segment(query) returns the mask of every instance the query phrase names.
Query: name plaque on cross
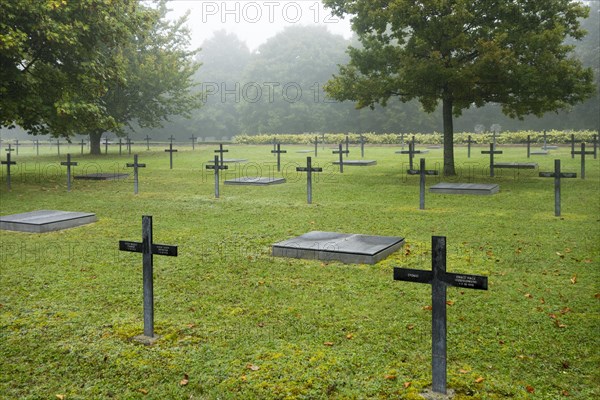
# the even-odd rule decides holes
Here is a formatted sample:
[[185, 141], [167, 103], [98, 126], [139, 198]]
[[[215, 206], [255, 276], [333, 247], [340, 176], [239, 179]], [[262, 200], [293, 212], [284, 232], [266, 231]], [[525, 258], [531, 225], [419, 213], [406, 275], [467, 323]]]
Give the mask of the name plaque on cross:
[[154, 244], [152, 236], [152, 216], [142, 216], [142, 242], [124, 241], [119, 241], [119, 251], [142, 253], [143, 257], [143, 309], [144, 329], [143, 334], [134, 338], [146, 344], [150, 344], [158, 338], [154, 332], [154, 309], [153, 286], [153, 255], [174, 256], [178, 256], [178, 247], [172, 245]]
[[393, 276], [394, 280], [418, 283], [424, 283], [432, 285], [432, 391], [446, 395], [447, 387], [447, 329], [446, 306], [446, 286], [453, 286], [468, 289], [488, 290], [488, 281], [486, 276], [446, 273], [446, 237], [440, 236], [432, 236], [432, 271], [402, 268], [394, 268]]

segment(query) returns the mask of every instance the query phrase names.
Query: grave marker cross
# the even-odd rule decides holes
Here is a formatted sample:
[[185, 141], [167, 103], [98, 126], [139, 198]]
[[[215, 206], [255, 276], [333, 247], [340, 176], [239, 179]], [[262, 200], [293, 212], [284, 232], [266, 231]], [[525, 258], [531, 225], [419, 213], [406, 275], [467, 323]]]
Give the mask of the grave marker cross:
[[127, 148], [128, 150], [128, 154], [131, 155], [132, 144], [134, 144], [130, 138], [131, 137], [127, 136], [126, 141]]
[[57, 138], [57, 154], [60, 155], [60, 139]]
[[144, 140], [146, 141], [147, 145], [147, 151], [151, 150], [150, 149], [150, 141], [151, 139], [148, 134]]
[[283, 153], [287, 153], [287, 151], [286, 150], [282, 150], [281, 151], [280, 146], [279, 142], [276, 146], [276, 150], [273, 150], [270, 152], [275, 153], [276, 153], [277, 157], [277, 171], [280, 172], [280, 154]]
[[192, 150], [195, 150], [195, 146], [196, 140], [197, 139], [193, 133], [192, 135], [189, 139], [191, 140], [192, 144]]
[[163, 150], [166, 152], [169, 152], [170, 156], [170, 169], [174, 168], [173, 167], [173, 153], [178, 151], [177, 149], [173, 149], [173, 143], [171, 142], [168, 149]]
[[72, 162], [71, 159], [71, 155], [69, 152], [67, 155], [67, 161], [65, 162], [61, 162], [61, 165], [67, 166], [67, 191], [71, 191], [71, 166], [76, 166], [79, 164], [76, 162]]
[[362, 133], [360, 135], [361, 156], [361, 158], [364, 158], [364, 151], [365, 139]]
[[228, 169], [228, 166], [221, 164], [219, 164], [219, 156], [215, 154], [214, 159], [214, 164], [212, 165], [206, 165], [206, 169], [214, 169], [215, 183], [215, 198], [219, 198], [219, 170], [224, 169], [222, 170]]
[[471, 152], [471, 144], [476, 143], [476, 141], [473, 141], [471, 135], [468, 135], [467, 143], [468, 157], [469, 158], [470, 158]]
[[107, 137], [104, 138], [105, 150], [105, 154], [108, 154], [108, 149], [109, 141]]
[[36, 151], [36, 155], [39, 156], [39, 140], [36, 139], [35, 141]]
[[220, 164], [222, 168], [224, 164], [223, 157], [223, 153], [230, 151], [227, 149], [223, 149], [223, 143], [219, 144], [219, 150], [214, 150], [215, 153], [219, 153]]
[[585, 148], [585, 144], [583, 141], [581, 144], [581, 150], [577, 152], [572, 150], [571, 154], [574, 155], [576, 154], [581, 156], [581, 179], [585, 179], [585, 155], [588, 154], [594, 154], [594, 152], [592, 151], [586, 151]]
[[434, 392], [446, 394], [447, 380], [446, 356], [447, 352], [447, 340], [446, 336], [447, 330], [446, 307], [446, 286], [454, 286], [469, 289], [487, 290], [488, 282], [486, 276], [446, 273], [446, 237], [440, 236], [432, 236], [432, 271], [400, 268], [394, 267], [394, 280], [421, 283], [431, 284], [432, 288], [432, 388]]
[[122, 140], [120, 137], [118, 142], [119, 148], [119, 155], [122, 155]]
[[554, 177], [555, 199], [555, 216], [561, 216], [561, 199], [560, 178], [576, 178], [576, 173], [562, 173], [560, 159], [555, 159], [554, 164], [554, 172], [539, 172], [540, 177]]
[[504, 151], [494, 150], [494, 144], [490, 142], [490, 146], [489, 150], [487, 150], [481, 151], [481, 154], [489, 154], [490, 156], [490, 176], [493, 177], [495, 176], [494, 169], [494, 154], [502, 154], [503, 152]]
[[422, 152], [419, 150], [415, 150], [415, 145], [414, 140], [408, 143], [409, 149], [407, 150], [402, 150], [401, 149], [400, 154], [408, 154], [409, 156], [409, 170], [413, 170], [413, 159], [415, 154], [419, 154]]
[[84, 151], [84, 147], [86, 143], [84, 139], [82, 139], [80, 145], [81, 143], [81, 155], [83, 155]]
[[15, 161], [11, 161], [11, 155], [10, 151], [12, 150], [7, 149], [8, 152], [6, 156], [6, 161], [1, 161], [0, 164], [8, 166], [7, 167], [7, 188], [10, 192], [11, 188], [11, 170], [10, 166], [16, 164], [16, 162]]
[[345, 139], [345, 147], [346, 153], [345, 151], [345, 156], [348, 157], [349, 151], [349, 136], [350, 135], [346, 134]]
[[307, 157], [307, 167], [297, 167], [296, 170], [298, 172], [307, 172], [307, 203], [310, 204], [312, 203], [312, 172], [323, 172], [322, 168], [318, 167], [312, 168], [312, 162], [311, 157]]
[[20, 154], [19, 153], [19, 141], [17, 138], [15, 141], [16, 155]]
[[138, 156], [136, 153], [134, 156], [134, 162], [132, 163], [128, 163], [127, 162], [126, 167], [133, 167], [134, 169], [134, 194], [138, 194], [138, 168], [142, 168], [146, 167], [146, 164], [142, 163], [138, 163]]
[[318, 151], [318, 136], [315, 136], [314, 149], [315, 157], [317, 157]]
[[342, 150], [342, 145], [340, 142], [339, 147], [339, 149], [337, 150], [332, 151], [333, 154], [339, 154], [339, 159], [340, 173], [343, 173], [343, 154], [348, 154], [349, 152], [349, 150]]
[[156, 339], [154, 332], [153, 269], [153, 255], [174, 256], [178, 256], [178, 247], [172, 245], [154, 244], [152, 236], [152, 216], [142, 216], [142, 242], [119, 241], [119, 250], [124, 251], [142, 253], [143, 257], [143, 300], [144, 322], [144, 331], [142, 340], [149, 340]]
[[10, 143], [8, 143], [8, 146], [5, 150], [9, 155], [11, 151], [12, 152], [16, 150], [12, 148], [12, 144]]
[[418, 173], [420, 176], [420, 208], [422, 211], [425, 207], [425, 179], [426, 175], [437, 175], [439, 174], [437, 170], [427, 170], [425, 166], [426, 162], [425, 158], [420, 158], [420, 169], [415, 171], [416, 170], [408, 170], [409, 174], [414, 173]]

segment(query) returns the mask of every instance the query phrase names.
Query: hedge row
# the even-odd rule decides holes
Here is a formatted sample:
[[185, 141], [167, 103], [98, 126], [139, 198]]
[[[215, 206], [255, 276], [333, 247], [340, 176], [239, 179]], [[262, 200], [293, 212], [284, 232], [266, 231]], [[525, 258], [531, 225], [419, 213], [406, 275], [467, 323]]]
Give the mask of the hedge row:
[[[301, 144], [306, 145], [313, 144], [316, 136], [320, 143], [324, 138], [326, 143], [341, 143], [345, 142], [347, 134], [351, 143], [359, 143], [361, 134], [352, 133], [307, 133], [305, 134], [276, 134], [242, 135], [235, 136], [232, 142], [240, 144], [253, 144], [257, 145], [270, 144], [277, 142], [284, 144]], [[410, 141], [414, 135], [416, 144], [443, 144], [443, 135], [439, 133], [426, 134], [416, 133], [397, 134], [393, 133], [378, 134], [372, 133], [363, 133], [365, 143], [376, 144], [398, 144]], [[575, 135], [575, 141], [593, 142], [593, 136], [599, 134], [594, 131], [561, 131], [551, 130], [546, 133], [547, 144], [566, 144], [571, 142], [571, 135]], [[543, 143], [544, 133], [539, 131], [500, 132], [496, 137], [497, 144], [525, 144], [529, 135], [532, 143]], [[492, 139], [492, 133], [479, 133], [460, 132], [454, 134], [454, 143], [459, 144], [467, 143], [468, 137], [476, 143], [481, 144], [490, 143]]]

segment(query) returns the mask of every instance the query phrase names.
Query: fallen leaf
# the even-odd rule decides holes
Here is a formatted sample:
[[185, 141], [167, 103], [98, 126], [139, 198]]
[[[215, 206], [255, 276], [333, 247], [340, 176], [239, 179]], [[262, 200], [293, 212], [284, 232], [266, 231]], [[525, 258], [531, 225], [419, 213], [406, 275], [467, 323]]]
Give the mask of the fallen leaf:
[[600, 299], [600, 293], [597, 293], [593, 296], [597, 299]]
[[354, 334], [350, 333], [346, 335], [346, 339], [350, 340], [353, 339], [353, 335]]
[[558, 319], [555, 320], [555, 325], [559, 328], [565, 328], [568, 327], [564, 324], [560, 323]]
[[405, 389], [411, 386], [411, 382], [405, 382], [403, 385]]
[[253, 371], [257, 371], [261, 368], [259, 366], [252, 364], [248, 364], [247, 363], [246, 368], [251, 370]]
[[540, 298], [540, 302], [541, 304], [545, 304], [545, 300], [542, 296], [542, 298]]
[[549, 316], [550, 318], [555, 319], [557, 318], [556, 314], [550, 313]]
[[192, 328], [193, 328], [197, 325], [193, 323], [189, 323], [191, 324], [187, 324], [186, 326], [191, 329]]
[[188, 374], [184, 374], [184, 376], [182, 380], [181, 380], [179, 384], [181, 385], [179, 386], [184, 386], [188, 385], [189, 381], [189, 378]]
[[447, 299], [446, 304], [450, 306], [454, 305], [455, 302], [450, 300], [448, 300]]
[[577, 280], [577, 276], [575, 273], [572, 278], [570, 280], [572, 284], [576, 284]]
[[571, 311], [572, 310], [568, 307], [564, 307], [564, 308], [560, 310], [561, 315], [562, 314], [565, 314]]
[[429, 306], [425, 306], [421, 309], [426, 310], [430, 310], [428, 311], [432, 310], [432, 306], [430, 304]]
[[592, 259], [584, 259], [583, 261], [584, 263], [588, 263], [588, 264], [593, 262]]
[[563, 396], [568, 396], [566, 397], [570, 396], [570, 394], [567, 390], [563, 390], [562, 393]]
[[568, 369], [570, 366], [569, 362], [565, 360], [566, 361], [562, 361], [562, 364], [561, 362], [563, 368], [566, 369]]
[[138, 391], [139, 392], [145, 395], [148, 394], [148, 390], [147, 390], [143, 388], [139, 388]]
[[471, 372], [469, 370], [461, 369], [460, 368], [459, 373], [464, 374]]
[[405, 327], [409, 330], [413, 330], [414, 328], [414, 324], [409, 324]]
[[387, 380], [394, 380], [398, 377], [395, 375], [386, 375], [383, 377]]
[[59, 400], [63, 400], [67, 397], [63, 394], [56, 394], [56, 398]]
[[565, 248], [565, 253], [569, 253], [573, 251], [569, 248]]
[[530, 293], [526, 293], [524, 296], [524, 297], [529, 298], [533, 298], [533, 297]]
[[246, 380], [247, 382], [247, 378], [246, 375], [242, 375], [240, 378], [241, 380], [245, 382]]
[[556, 252], [556, 256], [557, 254], [560, 258], [564, 258], [564, 254], [560, 253], [561, 252]]
[[526, 388], [527, 392], [532, 393], [536, 392], [535, 391], [535, 388], [529, 385], [527, 385]]
[[479, 376], [476, 380], [475, 378], [475, 383], [480, 383], [484, 381], [484, 378], [480, 376], [480, 378]]
[[323, 344], [326, 346], [332, 346], [335, 344], [332, 342], [324, 342]]
[[503, 340], [499, 340], [499, 344], [502, 345], [506, 344], [505, 343], [505, 341]]

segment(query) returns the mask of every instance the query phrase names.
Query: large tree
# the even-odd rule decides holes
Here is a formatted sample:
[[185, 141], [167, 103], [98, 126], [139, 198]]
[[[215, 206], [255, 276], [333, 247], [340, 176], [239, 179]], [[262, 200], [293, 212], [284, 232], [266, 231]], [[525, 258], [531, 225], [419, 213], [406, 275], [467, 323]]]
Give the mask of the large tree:
[[564, 44], [566, 38], [580, 39], [586, 34], [580, 27], [579, 20], [587, 15], [588, 9], [578, 1], [564, 0], [423, 0], [417, 1], [395, 0], [323, 0], [335, 15], [342, 17], [350, 15], [353, 29], [357, 34], [363, 47], [349, 47], [350, 63], [340, 67], [339, 74], [329, 81], [325, 91], [338, 100], [354, 100], [358, 109], [379, 103], [385, 106], [391, 97], [396, 96], [403, 102], [418, 98], [426, 112], [433, 112], [441, 100], [442, 106], [444, 141], [444, 175], [455, 175], [453, 144], [453, 118], [472, 105], [481, 106], [489, 102], [500, 104], [504, 113], [511, 117], [521, 118], [528, 114], [540, 115], [578, 103], [590, 96], [594, 89], [592, 71], [583, 67], [580, 61], [571, 56], [572, 47]]

